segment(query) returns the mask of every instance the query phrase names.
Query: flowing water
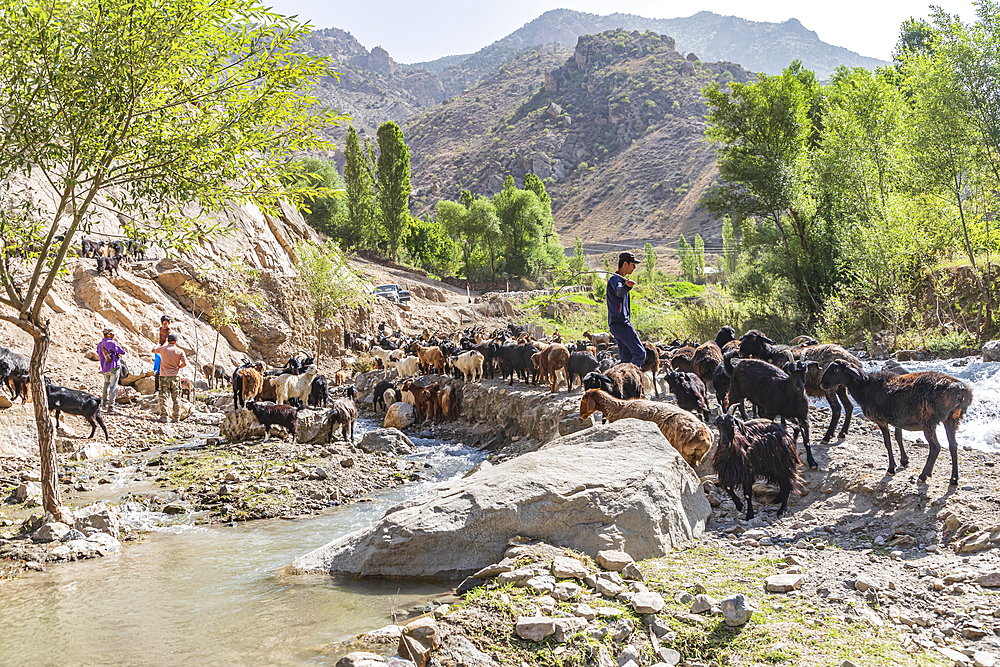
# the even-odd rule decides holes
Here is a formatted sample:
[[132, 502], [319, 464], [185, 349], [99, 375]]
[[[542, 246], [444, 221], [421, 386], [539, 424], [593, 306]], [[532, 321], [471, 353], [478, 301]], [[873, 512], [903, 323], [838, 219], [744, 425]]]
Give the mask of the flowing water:
[[[295, 558], [342, 535], [375, 522], [392, 505], [474, 466], [484, 455], [461, 445], [414, 439], [420, 451], [407, 459], [432, 464], [429, 480], [400, 486], [363, 502], [332, 509], [320, 516], [290, 521], [280, 519], [225, 526], [174, 525], [155, 529], [139, 543], [126, 544], [122, 552], [105, 558], [62, 564], [0, 584], [0, 666], [74, 665], [171, 666], [182, 665], [334, 665], [342, 652], [327, 645], [391, 622], [390, 609], [403, 610], [451, 590], [444, 584], [341, 582], [324, 575], [288, 577], [275, 573]], [[125, 520], [146, 525], [164, 517], [140, 513], [126, 514]], [[132, 490], [127, 484], [119, 485], [120, 492]], [[372, 427], [358, 422], [361, 432]]]

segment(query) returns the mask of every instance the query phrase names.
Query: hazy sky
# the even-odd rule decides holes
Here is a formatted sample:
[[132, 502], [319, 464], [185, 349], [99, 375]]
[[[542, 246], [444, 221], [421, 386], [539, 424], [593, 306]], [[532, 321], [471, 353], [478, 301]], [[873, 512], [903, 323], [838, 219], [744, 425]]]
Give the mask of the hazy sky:
[[[783, 0], [705, 0], [699, 3], [644, 0], [599, 1], [595, 0], [430, 0], [376, 0], [320, 3], [313, 0], [269, 0], [274, 9], [283, 14], [294, 14], [320, 28], [337, 27], [348, 31], [368, 49], [381, 44], [397, 62], [407, 63], [432, 60], [442, 56], [474, 52], [512, 32], [549, 9], [566, 8], [602, 15], [618, 12], [629, 13], [651, 18], [672, 18], [689, 16], [702, 10], [758, 21], [781, 22], [793, 17], [818, 34], [821, 40], [868, 56], [889, 60], [901, 22], [911, 16], [927, 16], [930, 3], [917, 1], [843, 0], [836, 2], [807, 2]], [[972, 0], [937, 0], [933, 3], [971, 23], [975, 16]]]

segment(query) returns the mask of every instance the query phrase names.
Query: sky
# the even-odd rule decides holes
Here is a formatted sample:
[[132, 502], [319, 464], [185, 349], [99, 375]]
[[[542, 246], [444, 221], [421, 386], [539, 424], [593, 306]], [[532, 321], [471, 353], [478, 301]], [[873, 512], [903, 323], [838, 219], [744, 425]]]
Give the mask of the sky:
[[[704, 0], [700, 3], [644, 0], [504, 0], [500, 1], [436, 0], [371, 0], [359, 2], [318, 2], [314, 0], [263, 0], [281, 14], [294, 15], [318, 28], [336, 27], [349, 31], [367, 49], [382, 45], [398, 63], [424, 62], [448, 55], [473, 53], [514, 31], [550, 9], [565, 8], [602, 15], [620, 12], [661, 19], [689, 16], [703, 10], [757, 21], [780, 22], [796, 17], [807, 29], [814, 30], [822, 41], [872, 57], [889, 61], [902, 21], [912, 16], [928, 17], [930, 2], [878, 0], [842, 0], [838, 2], [808, 2], [784, 0]], [[971, 0], [934, 0], [934, 4], [968, 22], [975, 21], [975, 9]]]

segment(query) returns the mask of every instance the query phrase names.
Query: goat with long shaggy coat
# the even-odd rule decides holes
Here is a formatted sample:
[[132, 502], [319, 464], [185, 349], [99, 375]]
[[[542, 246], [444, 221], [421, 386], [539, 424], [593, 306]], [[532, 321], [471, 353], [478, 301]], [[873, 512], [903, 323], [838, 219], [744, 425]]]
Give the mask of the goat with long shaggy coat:
[[707, 422], [709, 413], [706, 387], [696, 374], [671, 371], [664, 376], [671, 392], [676, 398], [678, 406], [693, 413], [701, 415], [702, 419]]
[[845, 384], [851, 394], [859, 403], [865, 416], [877, 424], [882, 432], [889, 459], [888, 474], [894, 474], [896, 469], [888, 427], [893, 425], [900, 454], [900, 464], [905, 467], [909, 462], [903, 446], [902, 430], [923, 431], [929, 446], [928, 457], [919, 478], [922, 483], [930, 476], [941, 449], [936, 433], [937, 425], [943, 422], [949, 443], [952, 466], [950, 485], [958, 485], [958, 449], [956, 437], [958, 425], [973, 400], [971, 388], [952, 376], [936, 372], [909, 373], [900, 375], [882, 372], [868, 374], [839, 359], [829, 365], [820, 381], [823, 389]]
[[736, 491], [742, 491], [747, 503], [746, 521], [754, 517], [752, 504], [753, 486], [756, 479], [761, 478], [778, 485], [780, 490], [776, 499], [780, 504], [777, 517], [781, 517], [786, 509], [789, 495], [792, 491], [801, 492], [803, 481], [799, 475], [800, 461], [794, 440], [781, 425], [769, 420], [759, 419], [744, 422], [728, 414], [716, 418], [715, 425], [719, 428], [720, 438], [712, 462], [720, 486], [726, 490], [740, 512], [743, 508]]
[[355, 401], [355, 390], [353, 386], [347, 386], [345, 397], [339, 398], [334, 400], [330, 411], [330, 429], [328, 440], [332, 442], [334, 437], [334, 432], [339, 425], [345, 443], [348, 437], [348, 430], [350, 433], [350, 441], [354, 443], [354, 426], [358, 415], [357, 408]]
[[286, 374], [280, 375], [274, 380], [277, 396], [277, 404], [288, 404], [292, 398], [298, 399], [303, 405], [307, 404], [313, 381], [318, 374], [318, 367], [314, 364], [308, 367], [303, 373], [298, 375]]
[[249, 399], [244, 406], [252, 411], [257, 421], [265, 427], [265, 442], [269, 439], [270, 430], [271, 426], [281, 426], [287, 430], [291, 436], [292, 442], [296, 440], [297, 411], [294, 407], [287, 405], [276, 405], [268, 403], [258, 403]]
[[620, 363], [607, 370], [603, 374], [594, 372], [588, 373], [584, 378], [583, 383], [584, 389], [601, 389], [615, 398], [626, 400], [642, 398], [643, 386], [642, 380], [643, 376], [641, 370], [632, 363]]
[[263, 364], [258, 363], [255, 367], [246, 367], [235, 369], [233, 376], [234, 408], [239, 409], [244, 406], [247, 401], [256, 398], [261, 391], [263, 384]]
[[585, 419], [598, 410], [611, 422], [626, 418], [633, 418], [655, 423], [671, 445], [676, 449], [693, 469], [699, 464], [711, 447], [713, 440], [712, 432], [700, 419], [691, 413], [672, 404], [649, 401], [640, 399], [632, 400], [620, 400], [598, 389], [588, 389], [583, 395], [580, 406], [580, 418]]

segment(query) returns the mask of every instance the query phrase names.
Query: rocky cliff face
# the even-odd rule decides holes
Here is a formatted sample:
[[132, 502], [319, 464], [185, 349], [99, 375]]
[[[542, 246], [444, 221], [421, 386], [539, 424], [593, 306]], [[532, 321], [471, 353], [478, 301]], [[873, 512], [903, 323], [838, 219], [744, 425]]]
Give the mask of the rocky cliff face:
[[749, 73], [731, 62], [707, 63], [689, 59], [674, 49], [674, 40], [668, 36], [619, 30], [581, 37], [573, 53], [551, 46], [519, 57], [477, 87], [405, 126], [412, 154], [413, 182], [422, 184], [415, 196], [418, 210], [427, 210], [442, 198], [456, 199], [464, 187], [479, 195], [498, 192], [507, 173], [518, 181], [531, 172], [544, 179], [552, 200], [557, 229], [567, 243], [578, 234], [586, 243], [611, 241], [642, 246], [646, 240], [674, 239], [679, 232], [699, 231], [710, 235], [716, 224], [696, 204], [715, 176], [714, 155], [703, 139], [706, 108], [700, 90], [711, 82], [748, 81]]

